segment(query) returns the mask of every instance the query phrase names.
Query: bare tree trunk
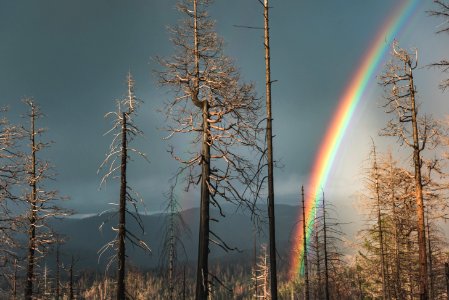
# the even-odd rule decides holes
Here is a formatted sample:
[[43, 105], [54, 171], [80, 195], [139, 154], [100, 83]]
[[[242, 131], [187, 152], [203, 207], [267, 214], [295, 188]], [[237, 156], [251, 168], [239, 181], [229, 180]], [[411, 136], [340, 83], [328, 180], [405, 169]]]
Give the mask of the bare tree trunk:
[[121, 182], [120, 191], [119, 214], [118, 239], [118, 251], [117, 255], [118, 263], [117, 288], [117, 300], [121, 300], [125, 299], [125, 245], [126, 229], [125, 225], [126, 207], [126, 197], [127, 181], [126, 177], [127, 157], [127, 125], [126, 120], [127, 117], [125, 111], [122, 114], [122, 132], [121, 139], [122, 137], [121, 162]]
[[402, 300], [404, 297], [402, 289], [401, 277], [400, 254], [400, 249], [398, 221], [398, 213], [396, 207], [396, 201], [395, 184], [394, 180], [395, 176], [393, 168], [393, 158], [391, 152], [389, 154], [389, 163], [390, 172], [389, 170], [390, 184], [391, 190], [390, 190], [392, 209], [394, 227], [395, 255], [394, 254], [395, 264], [395, 281], [394, 285], [395, 289], [395, 295], [398, 300]]
[[[387, 126], [383, 131], [383, 135], [390, 136], [396, 136], [404, 143], [412, 148], [413, 152], [414, 178], [414, 187], [416, 206], [419, 262], [419, 294], [421, 300], [428, 300], [428, 279], [425, 222], [423, 196], [423, 190], [421, 170], [422, 165], [421, 152], [425, 149], [428, 139], [432, 139], [436, 132], [435, 124], [424, 119], [422, 125], [422, 131], [418, 131], [418, 115], [415, 98], [416, 92], [414, 82], [413, 71], [417, 66], [417, 51], [413, 60], [410, 55], [406, 50], [398, 48], [396, 40], [393, 44], [393, 58], [400, 63], [392, 62], [388, 64], [386, 72], [380, 77], [382, 81], [382, 86], [392, 86], [390, 96], [386, 97], [387, 101], [385, 105], [388, 109], [389, 113], [395, 112], [397, 120], [390, 120]], [[406, 125], [411, 121], [411, 129]]]
[[264, 250], [262, 274], [263, 286], [263, 292], [262, 299], [266, 300], [270, 299], [270, 294], [268, 288], [269, 282], [269, 275], [267, 258], [266, 251], [266, 247]]
[[326, 218], [326, 214], [325, 201], [324, 192], [323, 194], [322, 204], [323, 210], [323, 234], [324, 250], [325, 270], [325, 284], [326, 298], [324, 299], [328, 300], [330, 299], [329, 288], [329, 283], [328, 264], [327, 241], [327, 237]]
[[307, 228], [305, 213], [305, 204], [304, 193], [304, 189], [303, 185], [301, 189], [302, 201], [302, 205], [303, 225], [303, 240], [304, 256], [303, 254], [304, 264], [305, 284], [305, 299], [308, 300], [310, 299], [309, 283], [308, 268], [308, 258], [307, 243], [307, 239], [306, 232]]
[[196, 299], [199, 300], [207, 299], [209, 290], [208, 279], [209, 227], [209, 212], [210, 196], [209, 187], [210, 165], [209, 122], [208, 124], [209, 114], [209, 107], [207, 99], [201, 102], [198, 98], [199, 92], [199, 66], [198, 31], [197, 0], [193, 0], [194, 7], [193, 11], [194, 31], [194, 57], [195, 61], [194, 88], [194, 93], [192, 96], [192, 102], [202, 109], [202, 118], [203, 122], [202, 126], [203, 130], [202, 139], [202, 151], [201, 192], [199, 235], [198, 257], [197, 268]]
[[383, 300], [387, 299], [386, 276], [385, 258], [384, 247], [383, 233], [382, 222], [381, 207], [380, 198], [379, 177], [379, 173], [377, 164], [376, 149], [373, 141], [373, 154], [374, 158], [373, 167], [375, 174], [375, 188], [377, 204], [377, 220], [380, 250], [381, 268], [382, 284], [382, 288]]
[[208, 285], [208, 275], [209, 229], [209, 200], [210, 196], [209, 187], [210, 163], [209, 125], [208, 121], [209, 110], [208, 105], [208, 101], [203, 101], [203, 125], [202, 160], [203, 158], [202, 167], [201, 190], [200, 224], [199, 235], [198, 268], [197, 277], [196, 299], [200, 300], [207, 299], [209, 290]]
[[429, 294], [429, 298], [432, 300], [434, 299], [434, 289], [433, 272], [432, 249], [430, 234], [430, 228], [428, 214], [426, 209], [425, 212], [426, 210], [427, 236], [428, 252], [429, 258], [428, 256], [429, 262], [429, 279], [430, 285]]
[[170, 217], [170, 227], [169, 232], [170, 230], [169, 254], [169, 267], [168, 265], [169, 271], [168, 277], [169, 281], [169, 297], [170, 299], [174, 299], [174, 246], [175, 248], [174, 241], [175, 238], [174, 233], [173, 215], [174, 213], [173, 208], [171, 208]]
[[[395, 250], [395, 265], [396, 263], [395, 272], [395, 286], [396, 296], [398, 300], [402, 300], [404, 298], [403, 296], [401, 278], [400, 254], [399, 234], [398, 230], [396, 206], [394, 202], [393, 204], [394, 228]], [[393, 202], [394, 200], [394, 193], [393, 195]]]
[[70, 269], [69, 270], [69, 300], [73, 300], [74, 298], [73, 280], [73, 274], [74, 262], [74, 258], [72, 254]]
[[257, 240], [256, 229], [256, 225], [254, 225], [253, 233], [254, 245], [253, 244], [254, 248], [253, 254], [254, 256], [254, 277], [257, 279], [254, 281], [255, 295], [256, 299], [258, 296], [258, 291], [257, 272]]
[[269, 19], [269, 7], [268, 0], [264, 0], [264, 26], [265, 38], [264, 42], [265, 46], [266, 81], [266, 100], [267, 122], [266, 134], [267, 148], [268, 172], [268, 207], [269, 229], [270, 264], [271, 292], [271, 296], [273, 300], [277, 300], [277, 276], [276, 253], [275, 225], [274, 198], [274, 177], [272, 133], [272, 122], [271, 99], [271, 75], [270, 64]]
[[[414, 290], [413, 286], [414, 282], [413, 277], [413, 271], [411, 263], [409, 261], [408, 268], [408, 278], [410, 285], [409, 294], [410, 292], [410, 298], [413, 299]], [[409, 236], [407, 238], [407, 251], [409, 255], [411, 253], [412, 243]]]
[[315, 221], [315, 235], [316, 251], [316, 255], [317, 275], [317, 295], [316, 299], [321, 299], [322, 295], [321, 290], [321, 277], [320, 260], [319, 237], [319, 233], [317, 223], [317, 221]]
[[263, 244], [261, 253], [258, 259], [258, 263], [254, 275], [253, 279], [260, 288], [258, 288], [258, 294], [253, 295], [255, 299], [270, 299], [269, 274], [269, 266], [267, 250], [265, 244]]
[[48, 292], [48, 284], [47, 286], [48, 280], [48, 269], [46, 264], [45, 262], [44, 269], [44, 275], [43, 273], [44, 279], [44, 283], [43, 292], [46, 297], [49, 293]]
[[31, 145], [31, 167], [30, 182], [31, 190], [30, 201], [31, 205], [29, 218], [28, 241], [28, 256], [27, 275], [27, 279], [25, 291], [25, 300], [32, 300], [33, 290], [34, 270], [35, 260], [36, 236], [36, 218], [37, 210], [36, 195], [37, 195], [36, 184], [37, 180], [36, 175], [36, 161], [35, 122], [35, 106], [31, 104], [31, 121], [30, 119], [31, 127], [30, 135]]
[[59, 241], [59, 237], [57, 237], [58, 239], [56, 242], [56, 285], [55, 290], [56, 296], [55, 294], [56, 300], [59, 300], [60, 294], [60, 257], [59, 246], [60, 248]]
[[415, 92], [412, 69], [410, 65], [404, 67], [409, 67], [409, 76], [410, 97], [412, 113], [413, 141], [413, 159], [415, 172], [416, 198], [418, 225], [417, 227], [418, 231], [419, 259], [420, 290], [420, 299], [424, 300], [428, 299], [428, 286], [427, 263], [426, 242], [425, 229], [424, 210], [422, 186], [421, 167], [421, 160], [418, 128], [417, 119], [417, 112], [415, 104]]
[[445, 264], [445, 271], [446, 287], [446, 292], [447, 300], [449, 300], [449, 264], [447, 261]]

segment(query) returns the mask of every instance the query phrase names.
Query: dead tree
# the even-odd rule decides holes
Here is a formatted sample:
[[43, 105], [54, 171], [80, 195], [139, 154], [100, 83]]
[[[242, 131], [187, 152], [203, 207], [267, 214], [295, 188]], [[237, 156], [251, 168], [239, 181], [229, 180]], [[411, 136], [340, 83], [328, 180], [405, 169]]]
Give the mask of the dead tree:
[[266, 131], [267, 153], [268, 179], [268, 208], [269, 230], [270, 258], [270, 277], [271, 281], [270, 285], [271, 289], [271, 295], [273, 300], [277, 300], [277, 277], [276, 252], [275, 227], [274, 184], [274, 176], [273, 149], [273, 145], [272, 141], [273, 137], [272, 128], [271, 89], [271, 74], [270, 51], [269, 19], [269, 0], [264, 0], [264, 34], [266, 77]]
[[319, 235], [318, 224], [318, 220], [317, 216], [315, 216], [314, 227], [314, 240], [315, 256], [316, 278], [316, 280], [315, 299], [321, 299], [322, 295], [321, 278], [321, 256], [320, 258], [321, 250], [321, 245]]
[[269, 264], [267, 252], [266, 245], [262, 245], [258, 263], [254, 273], [252, 279], [256, 286], [254, 297], [257, 299], [261, 299], [266, 300], [271, 299], [269, 289]]
[[75, 260], [73, 254], [71, 257], [71, 262], [68, 270], [69, 274], [69, 293], [68, 298], [69, 300], [73, 300], [74, 298], [74, 270], [76, 261]]
[[386, 273], [384, 243], [384, 237], [383, 239], [384, 232], [382, 224], [382, 216], [381, 199], [379, 183], [379, 172], [377, 162], [376, 148], [373, 140], [372, 150], [373, 160], [373, 164], [372, 169], [374, 177], [374, 192], [376, 197], [377, 219], [378, 234], [379, 238], [380, 252], [381, 272], [382, 280], [382, 287], [383, 299], [389, 299], [388, 294], [386, 286]]
[[308, 257], [308, 252], [307, 237], [306, 233], [307, 229], [306, 219], [305, 212], [305, 202], [304, 191], [304, 187], [302, 186], [301, 190], [302, 202], [301, 200], [302, 206], [303, 226], [303, 246], [304, 252], [303, 257], [304, 267], [305, 289], [305, 299], [308, 300], [310, 299], [309, 278]]
[[430, 299], [434, 299], [435, 292], [434, 283], [433, 257], [432, 244], [430, 232], [429, 218], [428, 213], [426, 208], [425, 211], [426, 222], [427, 238], [428, 261], [429, 273], [429, 281], [430, 285], [429, 292], [429, 297]]
[[180, 293], [176, 292], [180, 288], [176, 289], [176, 275], [179, 262], [178, 258], [180, 250], [184, 256], [184, 260], [187, 261], [187, 256], [182, 239], [182, 234], [190, 235], [190, 231], [181, 214], [181, 207], [175, 194], [175, 189], [177, 182], [176, 183], [177, 178], [173, 178], [174, 182], [166, 195], [167, 201], [167, 205], [166, 209], [167, 217], [165, 221], [163, 242], [160, 260], [161, 260], [161, 266], [167, 268], [168, 290], [168, 299], [176, 299]]
[[23, 161], [23, 175], [22, 182], [26, 182], [28, 186], [28, 190], [22, 199], [28, 206], [28, 213], [24, 218], [23, 222], [27, 229], [28, 246], [27, 247], [27, 268], [25, 292], [25, 299], [33, 299], [33, 284], [35, 277], [35, 268], [37, 260], [47, 246], [55, 242], [55, 234], [48, 226], [47, 219], [56, 217], [69, 215], [71, 212], [56, 205], [55, 201], [65, 199], [58, 196], [58, 192], [51, 190], [49, 191], [44, 188], [44, 182], [53, 179], [52, 169], [50, 163], [39, 158], [39, 154], [50, 144], [39, 141], [38, 137], [42, 135], [45, 131], [44, 129], [37, 127], [36, 121], [43, 116], [39, 108], [32, 99], [25, 99], [24, 102], [29, 108], [29, 112], [27, 116], [30, 120], [29, 129], [22, 127], [22, 136], [28, 138], [29, 142], [29, 152], [21, 154]]
[[[420, 280], [419, 275], [419, 250], [417, 238], [417, 225], [415, 183], [414, 174], [406, 169], [399, 166], [390, 153], [382, 157], [376, 156], [376, 168], [370, 163], [365, 189], [369, 193], [364, 196], [368, 203], [370, 225], [364, 236], [362, 245], [363, 251], [359, 251], [361, 268], [364, 273], [364, 280], [367, 294], [374, 298], [382, 297], [385, 285], [381, 285], [381, 249], [379, 239], [378, 209], [380, 204], [382, 211], [382, 228], [386, 285], [389, 298], [400, 299], [407, 299], [417, 294]], [[445, 199], [440, 194], [443, 189], [438, 183], [431, 179], [430, 172], [423, 172], [423, 188], [427, 211], [436, 213], [426, 215], [427, 222], [437, 218], [439, 214], [444, 214], [444, 205]], [[437, 268], [436, 252], [440, 253], [438, 245], [442, 245], [435, 229], [427, 231], [427, 242], [432, 232], [431, 252], [429, 251], [429, 261], [434, 267], [429, 269], [429, 273], [436, 274], [430, 270], [441, 269], [441, 263]], [[378, 273], [372, 273], [377, 267]], [[430, 262], [430, 253], [432, 253], [432, 259]], [[422, 164], [427, 165], [425, 159]], [[380, 202], [377, 195], [380, 195]]]
[[[144, 201], [132, 189], [128, 184], [127, 179], [127, 166], [130, 159], [130, 154], [135, 153], [147, 160], [146, 155], [136, 149], [131, 147], [130, 144], [137, 135], [143, 135], [142, 131], [135, 125], [134, 120], [138, 106], [140, 102], [134, 95], [134, 81], [130, 73], [128, 73], [127, 80], [127, 95], [123, 100], [117, 101], [117, 111], [106, 113], [105, 117], [113, 117], [113, 126], [106, 134], [112, 133], [113, 137], [110, 147], [105, 159], [101, 165], [99, 171], [103, 168], [107, 168], [101, 182], [101, 186], [110, 176], [115, 176], [118, 171], [120, 175], [120, 188], [118, 210], [113, 214], [109, 218], [118, 214], [119, 220], [116, 228], [111, 227], [116, 233], [116, 237], [111, 241], [104, 245], [99, 251], [100, 256], [108, 250], [111, 249], [115, 252], [109, 261], [107, 267], [109, 267], [116, 258], [118, 264], [117, 269], [117, 281], [116, 300], [125, 299], [126, 295], [125, 278], [125, 271], [126, 253], [125, 242], [128, 241], [132, 244], [144, 250], [149, 252], [150, 248], [144, 240], [140, 238], [134, 233], [129, 231], [126, 226], [126, 216], [128, 215], [136, 221], [144, 234], [143, 222], [138, 212], [138, 203]], [[100, 228], [105, 224], [103, 223]]]
[[[257, 257], [258, 259], [257, 250], [257, 231], [256, 226], [254, 223], [253, 234], [253, 256], [254, 260], [253, 265], [253, 276], [257, 276]], [[254, 285], [255, 295], [258, 295], [258, 286], [257, 281], [254, 281]]]
[[397, 196], [397, 185], [401, 179], [397, 174], [399, 174], [398, 170], [394, 168], [394, 163], [391, 151], [388, 156], [386, 171], [387, 182], [386, 187], [389, 193], [387, 197], [391, 205], [391, 209], [393, 225], [394, 253], [394, 263], [393, 261], [394, 269], [394, 291], [395, 297], [399, 300], [403, 300], [403, 291], [401, 281], [401, 266], [400, 255], [401, 257], [400, 226], [399, 221], [400, 215], [400, 211], [398, 211], [399, 206], [396, 200]]
[[328, 241], [327, 236], [328, 234], [326, 220], [326, 208], [324, 192], [323, 191], [322, 200], [323, 220], [323, 247], [324, 253], [325, 281], [325, 299], [328, 300], [330, 299], [329, 284], [329, 266], [328, 245]]
[[387, 64], [384, 72], [380, 77], [380, 84], [390, 91], [385, 97], [387, 113], [391, 113], [396, 116], [388, 122], [387, 126], [380, 135], [397, 137], [401, 144], [405, 144], [412, 149], [414, 171], [417, 225], [419, 252], [419, 272], [420, 282], [419, 291], [421, 299], [428, 299], [428, 283], [427, 260], [425, 227], [424, 214], [423, 190], [421, 170], [422, 166], [422, 152], [437, 134], [436, 125], [428, 117], [420, 118], [418, 115], [418, 106], [416, 102], [416, 89], [414, 81], [413, 71], [417, 66], [418, 53], [415, 50], [415, 59], [405, 50], [398, 48], [396, 40], [393, 45], [393, 60]]
[[231, 202], [254, 209], [252, 202], [257, 189], [256, 178], [259, 170], [249, 152], [261, 150], [258, 137], [258, 130], [260, 105], [254, 94], [253, 84], [240, 84], [240, 75], [230, 59], [223, 54], [223, 42], [214, 31], [214, 22], [209, 19], [207, 12], [208, 0], [183, 0], [178, 5], [178, 10], [187, 16], [181, 25], [171, 28], [173, 42], [176, 49], [175, 55], [167, 59], [158, 59], [163, 68], [159, 75], [161, 85], [170, 87], [177, 95], [166, 103], [165, 111], [169, 124], [166, 129], [169, 133], [168, 138], [181, 134], [190, 136], [193, 146], [179, 156], [172, 147], [170, 153], [181, 165], [177, 175], [185, 178], [186, 190], [198, 184], [201, 184], [199, 237], [196, 288], [196, 299], [204, 299], [208, 297], [210, 276], [208, 266], [209, 243], [213, 243], [227, 251], [232, 249], [211, 230], [209, 211], [210, 205], [216, 206], [223, 218], [224, 213], [221, 209], [221, 202]]
[[[449, 19], [449, 2], [442, 0], [436, 0], [432, 1], [436, 4], [436, 9], [428, 12], [430, 16], [432, 16], [444, 19], [444, 21], [441, 25], [445, 24], [442, 28], [437, 31], [437, 34], [444, 33], [449, 33], [449, 27], [447, 23]], [[444, 73], [449, 72], [449, 59], [442, 59], [438, 62], [430, 64], [430, 67], [435, 67], [440, 69]], [[439, 85], [442, 90], [445, 90], [449, 85], [449, 79], [445, 79]]]
[[[15, 238], [19, 224], [20, 218], [14, 210], [11, 210], [12, 204], [17, 204], [19, 197], [17, 190], [13, 188], [20, 184], [20, 174], [21, 164], [18, 146], [20, 139], [20, 129], [16, 126], [10, 124], [5, 115], [0, 118], [0, 239], [2, 242], [0, 248], [0, 260], [2, 263], [2, 270], [0, 274], [12, 283], [11, 287], [14, 298], [16, 294], [16, 285], [17, 263], [18, 255], [16, 249], [20, 247], [16, 238]], [[7, 108], [0, 108], [2, 114], [7, 112]]]
[[60, 254], [60, 241], [57, 237], [56, 244], [56, 269], [55, 295], [56, 300], [59, 300], [60, 296]]
[[365, 282], [370, 282], [370, 288], [366, 289], [371, 294], [384, 299], [396, 298], [400, 299], [400, 287], [401, 281], [399, 276], [401, 267], [399, 258], [400, 248], [399, 223], [398, 212], [399, 210], [405, 217], [406, 211], [400, 211], [404, 208], [398, 205], [397, 197], [410, 197], [409, 193], [400, 194], [401, 189], [405, 184], [410, 182], [407, 174], [401, 174], [391, 156], [388, 157], [380, 156], [373, 142], [369, 160], [369, 165], [366, 171], [364, 179], [364, 192], [361, 197], [364, 200], [368, 214], [368, 228], [363, 231], [363, 240], [362, 245], [363, 251], [359, 251], [362, 258], [363, 269], [370, 278]]
[[447, 261], [445, 264], [445, 273], [446, 289], [446, 295], [448, 300], [449, 300], [449, 264]]

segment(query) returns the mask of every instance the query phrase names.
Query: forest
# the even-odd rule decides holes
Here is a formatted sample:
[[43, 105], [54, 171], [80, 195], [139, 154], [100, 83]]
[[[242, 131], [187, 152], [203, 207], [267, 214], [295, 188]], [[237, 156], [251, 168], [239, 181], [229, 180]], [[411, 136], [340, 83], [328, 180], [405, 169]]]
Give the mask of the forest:
[[[0, 104], [0, 299], [292, 299], [449, 299], [449, 123], [447, 118], [432, 113], [430, 98], [422, 97], [421, 73], [428, 70], [443, 79], [425, 90], [433, 89], [447, 97], [449, 56], [423, 65], [420, 51], [432, 51], [432, 44], [427, 49], [403, 48], [400, 34], [378, 38], [379, 52], [386, 49], [385, 56], [369, 80], [379, 93], [378, 108], [386, 122], [376, 124], [376, 136], [369, 137], [369, 149], [359, 167], [360, 184], [355, 195], [344, 195], [356, 199], [357, 210], [349, 211], [326, 185], [329, 171], [319, 171], [319, 157], [329, 155], [322, 169], [331, 168], [340, 143], [335, 137], [330, 149], [314, 149], [315, 160], [308, 175], [295, 182], [294, 201], [289, 203], [278, 201], [285, 193], [280, 177], [284, 163], [276, 152], [283, 147], [276, 139], [283, 121], [276, 91], [276, 53], [270, 48], [279, 31], [274, 29], [270, 19], [282, 2], [254, 0], [252, 6], [259, 14], [259, 24], [234, 24], [235, 30], [261, 36], [258, 63], [264, 81], [261, 87], [247, 77], [238, 60], [226, 54], [227, 42], [220, 36], [212, 11], [218, 0], [179, 0], [176, 4], [177, 22], [168, 25], [164, 38], [170, 42], [170, 51], [160, 51], [146, 67], [163, 94], [150, 100], [139, 93], [140, 84], [130, 67], [121, 77], [120, 94], [109, 100], [103, 117], [94, 121], [108, 126], [97, 138], [107, 140], [107, 148], [86, 142], [85, 146], [101, 158], [93, 168], [99, 193], [107, 194], [107, 209], [95, 210], [98, 199], [82, 194], [86, 187], [78, 186], [81, 196], [60, 193], [57, 167], [52, 150], [59, 142], [47, 127], [50, 118], [39, 99], [29, 96]], [[427, 33], [447, 43], [449, 39], [449, 0], [434, 0], [430, 10], [425, 11], [426, 18], [440, 22], [435, 31]], [[147, 101], [157, 101], [163, 139], [146, 135], [150, 129], [141, 120], [148, 117]], [[152, 155], [152, 148], [161, 143], [170, 162], [163, 166], [172, 174], [166, 178], [152, 169], [160, 158]], [[403, 0], [394, 16], [398, 19], [413, 9], [422, 9], [418, 0]], [[160, 181], [151, 185], [133, 173], [136, 169], [158, 173]], [[309, 143], [304, 136], [312, 128], [291, 128], [289, 139]], [[75, 168], [91, 167], [91, 159], [75, 161], [68, 152], [59, 154]], [[330, 122], [328, 132], [345, 132], [344, 119]], [[82, 199], [96, 211], [77, 210], [76, 200]], [[160, 211], [152, 208], [150, 201], [163, 198]], [[342, 98], [341, 103], [357, 103], [361, 96]], [[341, 216], [352, 214], [361, 216], [358, 224]], [[185, 206], [185, 198], [193, 199], [194, 206]], [[86, 122], [89, 131], [101, 126]], [[156, 185], [168, 187], [159, 195]], [[62, 116], [60, 121], [69, 123], [70, 117]], [[296, 110], [297, 118], [308, 112]], [[86, 124], [82, 114], [76, 121]], [[342, 140], [350, 146], [358, 141]], [[66, 143], [71, 137], [67, 132], [64, 136]], [[344, 118], [350, 119], [352, 113], [346, 112]], [[77, 149], [75, 143], [66, 147]]]

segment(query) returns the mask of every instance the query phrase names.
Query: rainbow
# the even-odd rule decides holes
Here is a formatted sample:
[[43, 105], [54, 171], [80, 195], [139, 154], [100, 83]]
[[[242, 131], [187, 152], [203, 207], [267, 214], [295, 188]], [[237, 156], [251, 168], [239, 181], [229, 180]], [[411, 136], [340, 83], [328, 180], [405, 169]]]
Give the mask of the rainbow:
[[[314, 161], [308, 185], [308, 195], [305, 202], [306, 206], [306, 222], [307, 226], [306, 235], [307, 241], [309, 241], [312, 230], [319, 199], [321, 199], [321, 189], [325, 187], [327, 182], [330, 171], [347, 128], [355, 110], [370, 82], [372, 82], [377, 70], [395, 37], [402, 29], [413, 14], [421, 1], [419, 0], [403, 0], [396, 8], [378, 32], [368, 50], [364, 55], [358, 68], [343, 93], [338, 104], [336, 111], [332, 118]], [[294, 243], [291, 253], [289, 275], [291, 279], [295, 278], [302, 267], [303, 255], [304, 251], [302, 235], [302, 222], [300, 221], [296, 227]]]

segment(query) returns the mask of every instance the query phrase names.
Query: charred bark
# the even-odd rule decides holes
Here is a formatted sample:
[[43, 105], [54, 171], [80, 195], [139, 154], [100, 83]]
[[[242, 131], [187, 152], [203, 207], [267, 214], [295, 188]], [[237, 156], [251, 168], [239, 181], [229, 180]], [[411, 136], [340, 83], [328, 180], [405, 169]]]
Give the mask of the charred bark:
[[267, 116], [266, 123], [267, 160], [268, 168], [268, 208], [269, 230], [270, 269], [270, 282], [271, 296], [273, 300], [277, 300], [277, 276], [276, 253], [275, 223], [274, 188], [274, 180], [273, 145], [272, 141], [273, 137], [272, 128], [271, 89], [271, 75], [270, 52], [269, 18], [269, 5], [268, 0], [264, 0], [264, 35], [265, 55], [266, 77], [266, 112]]

